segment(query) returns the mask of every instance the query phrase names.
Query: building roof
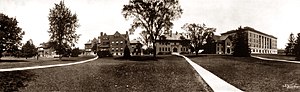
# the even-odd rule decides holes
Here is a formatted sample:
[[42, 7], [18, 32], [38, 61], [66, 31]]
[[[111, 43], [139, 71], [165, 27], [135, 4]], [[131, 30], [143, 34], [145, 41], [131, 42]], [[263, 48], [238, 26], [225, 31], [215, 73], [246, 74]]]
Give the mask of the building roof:
[[[269, 36], [276, 39], [278, 38], [272, 35], [267, 34], [256, 30], [250, 27], [245, 27], [243, 28], [247, 30], [244, 31], [250, 31], [258, 33]], [[229, 34], [234, 33], [238, 30], [231, 30], [224, 33], [221, 33], [221, 35]]]
[[231, 35], [222, 35], [222, 37], [221, 35], [219, 39], [217, 39], [217, 42], [224, 42], [227, 38], [231, 40], [233, 40], [233, 36]]
[[166, 40], [182, 40], [182, 37], [185, 39], [189, 40], [190, 38], [190, 36], [186, 33], [173, 33], [170, 35], [162, 35], [162, 37], [166, 37]]
[[125, 39], [129, 38], [127, 31], [126, 34], [121, 34], [117, 31], [112, 35], [106, 35], [106, 34], [105, 32], [103, 36], [107, 36], [109, 40], [110, 39], [114, 39], [115, 36], [119, 36]]
[[140, 40], [134, 39], [130, 41], [130, 44], [136, 44], [140, 43]]

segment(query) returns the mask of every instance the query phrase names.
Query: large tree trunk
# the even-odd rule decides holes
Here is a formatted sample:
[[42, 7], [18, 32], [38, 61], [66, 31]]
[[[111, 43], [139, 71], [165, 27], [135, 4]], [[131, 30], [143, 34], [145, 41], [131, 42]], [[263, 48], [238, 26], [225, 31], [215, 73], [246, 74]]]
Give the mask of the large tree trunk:
[[195, 50], [196, 52], [196, 56], [198, 56], [198, 54], [199, 50]]
[[153, 51], [154, 49], [153, 54], [153, 58], [156, 58], [156, 47], [155, 43], [157, 42], [153, 42]]
[[59, 55], [59, 61], [62, 61], [62, 55]]

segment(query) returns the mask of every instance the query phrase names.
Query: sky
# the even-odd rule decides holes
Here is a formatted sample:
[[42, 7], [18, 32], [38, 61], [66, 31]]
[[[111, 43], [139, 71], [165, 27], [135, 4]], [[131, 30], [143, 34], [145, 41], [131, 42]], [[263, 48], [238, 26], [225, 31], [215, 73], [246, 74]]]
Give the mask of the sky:
[[[205, 24], [209, 27], [213, 27], [217, 29], [215, 34], [220, 35], [220, 34], [230, 30], [236, 29], [240, 26], [244, 27], [247, 26], [251, 27], [257, 30], [277, 37], [278, 44], [278, 48], [285, 48], [290, 32], [295, 34], [300, 33], [300, 29], [298, 28], [300, 19], [300, 0], [179, 0], [183, 13], [179, 19], [173, 21], [174, 25], [172, 31], [185, 32], [180, 28], [186, 23], [192, 23]], [[100, 35], [100, 32], [104, 32], [108, 34], [112, 34], [118, 31], [121, 33], [125, 33], [130, 27], [131, 21], [124, 18], [121, 12], [123, 5], [128, 4], [129, 0], [65, 0], [66, 6], [70, 8], [72, 13], [76, 13], [78, 16], [80, 27], [76, 29], [76, 33], [81, 35], [76, 47], [84, 48], [84, 44], [91, 39]], [[10, 17], [15, 17], [19, 23], [18, 25], [25, 31], [25, 35], [23, 37], [22, 43], [24, 43], [30, 39], [32, 39], [34, 44], [38, 47], [41, 42], [47, 42], [50, 37], [48, 32], [49, 28], [49, 22], [48, 17], [50, 9], [54, 8], [54, 3], [59, 3], [61, 0], [0, 0], [0, 13], [4, 13]]]

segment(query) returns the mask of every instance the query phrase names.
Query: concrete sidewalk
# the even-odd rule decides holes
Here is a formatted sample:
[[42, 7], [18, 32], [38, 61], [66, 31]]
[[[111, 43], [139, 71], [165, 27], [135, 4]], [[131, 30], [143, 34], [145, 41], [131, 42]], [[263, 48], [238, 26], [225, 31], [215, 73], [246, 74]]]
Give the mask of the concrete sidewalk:
[[12, 68], [4, 69], [0, 69], [0, 72], [15, 71], [24, 70], [39, 69], [48, 68], [55, 67], [66, 66], [79, 64], [84, 63], [98, 59], [98, 55], [97, 57], [90, 59], [82, 61], [80, 61], [72, 63], [61, 64], [49, 65], [38, 66], [26, 67]]
[[292, 61], [288, 60], [274, 59], [267, 58], [256, 56], [251, 55], [251, 57], [263, 60], [277, 61], [283, 62], [294, 63], [300, 64], [300, 61]]
[[207, 84], [211, 87], [214, 92], [243, 92], [243, 91], [239, 89], [228, 83], [212, 73], [195, 63], [188, 58], [183, 55], [181, 55], [177, 53], [171, 53], [174, 55], [180, 56], [186, 59], [186, 60], [197, 72], [200, 76], [198, 77], [202, 77]]

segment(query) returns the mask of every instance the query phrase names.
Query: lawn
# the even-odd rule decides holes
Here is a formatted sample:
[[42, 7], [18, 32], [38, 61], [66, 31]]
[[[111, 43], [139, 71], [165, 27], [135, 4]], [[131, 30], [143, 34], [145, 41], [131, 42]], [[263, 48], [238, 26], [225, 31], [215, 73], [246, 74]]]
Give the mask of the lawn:
[[244, 90], [250, 92], [300, 92], [300, 66], [299, 64], [287, 63], [275, 61], [266, 61], [253, 58], [249, 57], [234, 57], [230, 56], [202, 55], [203, 56], [195, 57], [190, 57], [193, 61], [208, 70], [221, 78], [231, 84], [242, 90]]
[[29, 72], [34, 73], [35, 76], [33, 81], [28, 82], [28, 86], [19, 91], [31, 92], [40, 91], [40, 92], [51, 91], [84, 92], [91, 92], [95, 91], [100, 92], [125, 92], [129, 91], [132, 92], [158, 92], [196, 92], [207, 91], [208, 88], [202, 85], [206, 85], [202, 80], [197, 77], [196, 73], [188, 63], [182, 58], [174, 56], [165, 56], [156, 60], [146, 61], [140, 61], [120, 60], [112, 58], [101, 58], [87, 63], [76, 65], [61, 67], [42, 69], [32, 70], [26, 71]]
[[282, 55], [272, 54], [253, 54], [253, 56], [257, 56], [266, 58], [275, 59], [288, 60], [294, 61], [295, 59], [295, 57], [293, 56]]
[[63, 57], [61, 61], [58, 60], [58, 58], [40, 58], [39, 60], [33, 59], [27, 59], [15, 58], [15, 61], [14, 58], [4, 59], [0, 60], [0, 69], [12, 68], [21, 67], [25, 67], [36, 66], [45, 65], [60, 64], [69, 63], [79, 61], [90, 59], [95, 57], [93, 56], [83, 56], [79, 57]]

